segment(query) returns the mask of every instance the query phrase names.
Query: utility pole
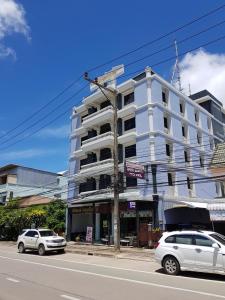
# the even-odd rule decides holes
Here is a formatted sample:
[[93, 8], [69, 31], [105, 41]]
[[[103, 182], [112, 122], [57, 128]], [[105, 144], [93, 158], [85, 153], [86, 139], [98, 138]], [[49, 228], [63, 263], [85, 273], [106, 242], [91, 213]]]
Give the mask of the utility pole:
[[[84, 79], [97, 86], [101, 91], [106, 98], [107, 99], [111, 102], [114, 111], [113, 120], [113, 126], [114, 142], [113, 151], [114, 173], [114, 186], [113, 184], [114, 190], [114, 223], [113, 221], [114, 227], [114, 247], [115, 251], [120, 251], [120, 226], [119, 205], [119, 177], [118, 156], [118, 142], [117, 115], [117, 99], [118, 93], [116, 89], [112, 89], [104, 86], [103, 84], [99, 83], [97, 78], [93, 80], [88, 77], [88, 73], [86, 72], [85, 71], [84, 78]], [[113, 96], [113, 100], [110, 100], [106, 93], [104, 91], [108, 92]]]

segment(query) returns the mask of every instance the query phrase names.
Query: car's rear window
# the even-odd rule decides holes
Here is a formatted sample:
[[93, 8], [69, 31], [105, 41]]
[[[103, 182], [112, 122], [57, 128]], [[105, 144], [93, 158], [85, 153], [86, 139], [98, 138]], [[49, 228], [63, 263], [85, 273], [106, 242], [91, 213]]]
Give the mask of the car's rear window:
[[52, 236], [56, 236], [56, 233], [54, 231], [48, 230], [42, 230], [44, 231], [39, 231], [40, 235], [43, 237]]

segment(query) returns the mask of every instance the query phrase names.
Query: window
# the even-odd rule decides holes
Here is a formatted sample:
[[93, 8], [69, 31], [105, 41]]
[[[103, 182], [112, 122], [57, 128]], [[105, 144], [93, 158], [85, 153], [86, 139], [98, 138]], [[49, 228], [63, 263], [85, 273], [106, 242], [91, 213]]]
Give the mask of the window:
[[100, 150], [100, 161], [112, 158], [111, 149], [109, 148], [104, 148]]
[[173, 180], [172, 173], [168, 173], [168, 184], [169, 186], [173, 186]]
[[56, 236], [56, 233], [54, 231], [50, 230], [41, 230], [39, 231], [41, 236], [42, 237]]
[[105, 101], [100, 104], [100, 109], [102, 109], [106, 107], [111, 105], [111, 102], [108, 100]]
[[190, 156], [188, 152], [188, 151], [185, 150], [184, 153], [184, 158], [186, 163], [190, 162]]
[[125, 131], [135, 128], [135, 117], [132, 118], [125, 121], [124, 122], [124, 129]]
[[177, 235], [176, 238], [176, 243], [178, 244], [182, 244], [193, 245], [193, 237], [194, 236], [190, 235], [180, 234], [182, 235]]
[[171, 146], [168, 144], [166, 144], [166, 154], [167, 156], [171, 156]]
[[167, 237], [165, 240], [166, 243], [175, 243], [176, 236], [174, 235]]
[[127, 177], [126, 178], [126, 186], [129, 187], [136, 187], [137, 185], [137, 178]]
[[133, 92], [125, 96], [124, 97], [124, 106], [129, 104], [133, 102], [134, 102], [134, 92]]
[[80, 183], [79, 188], [79, 193], [86, 192], [86, 182], [82, 183]]
[[199, 123], [199, 112], [197, 110], [195, 113], [195, 122], [198, 123]]
[[111, 127], [110, 123], [107, 123], [103, 125], [100, 127], [100, 134], [107, 133], [105, 132], [110, 132], [111, 131]]
[[31, 230], [29, 230], [25, 235], [25, 236], [32, 237], [33, 237], [38, 234], [37, 231]]
[[201, 144], [202, 138], [200, 133], [197, 133], [197, 143], [200, 144]]
[[182, 102], [180, 102], [180, 113], [183, 114], [184, 114], [184, 103]]
[[203, 236], [199, 235], [194, 235], [195, 243], [197, 246], [201, 246], [212, 247], [213, 241]]
[[168, 130], [168, 121], [167, 117], [164, 117], [164, 128], [167, 128]]
[[109, 188], [111, 185], [111, 176], [109, 175], [102, 174], [104, 175], [100, 175], [99, 186], [100, 191], [102, 189], [104, 189]]
[[185, 128], [186, 127], [182, 126], [182, 136], [185, 137], [186, 136], [185, 133]]
[[188, 178], [187, 176], [187, 186], [189, 190], [192, 190], [192, 183], [189, 176]]
[[201, 155], [199, 158], [200, 165], [203, 169], [204, 165], [204, 159]]
[[133, 144], [133, 145], [125, 147], [125, 158], [127, 158], [131, 157], [136, 156], [136, 144]]
[[165, 103], [163, 104], [167, 106], [168, 102], [168, 91], [167, 93], [165, 89], [163, 92], [162, 90], [162, 102]]

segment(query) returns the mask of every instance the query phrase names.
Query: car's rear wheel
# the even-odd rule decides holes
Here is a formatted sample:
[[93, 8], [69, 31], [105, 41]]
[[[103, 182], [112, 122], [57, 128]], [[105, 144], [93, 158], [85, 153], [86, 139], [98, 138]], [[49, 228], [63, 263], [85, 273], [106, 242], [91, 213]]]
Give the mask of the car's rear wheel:
[[18, 249], [19, 253], [25, 253], [25, 247], [23, 243], [21, 241], [18, 246]]
[[38, 249], [38, 253], [41, 257], [42, 256], [45, 254], [45, 248], [43, 244], [41, 244], [42, 245], [39, 245]]
[[176, 258], [172, 256], [168, 256], [164, 258], [163, 263], [163, 267], [166, 273], [170, 275], [176, 275], [178, 274], [180, 270], [180, 266]]

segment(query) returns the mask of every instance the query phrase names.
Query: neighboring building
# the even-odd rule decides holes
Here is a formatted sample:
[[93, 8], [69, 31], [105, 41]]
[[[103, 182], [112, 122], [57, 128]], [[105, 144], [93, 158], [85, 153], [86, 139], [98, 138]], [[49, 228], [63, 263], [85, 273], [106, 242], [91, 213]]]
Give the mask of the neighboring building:
[[[217, 194], [215, 182], [207, 182], [207, 165], [214, 147], [214, 140], [219, 138], [213, 133], [212, 122], [213, 116], [194, 101], [177, 90], [173, 86], [147, 67], [145, 72], [116, 86], [117, 90], [122, 94], [117, 98], [118, 116], [118, 142], [121, 191], [120, 196], [121, 237], [137, 236], [140, 244], [146, 241], [147, 224], [151, 223], [155, 208], [153, 201], [152, 174], [152, 165], [157, 165], [157, 193], [159, 197], [159, 212], [158, 216], [161, 224], [165, 225], [164, 210], [179, 205], [198, 206], [194, 203], [211, 201]], [[112, 155], [113, 139], [112, 125], [114, 112], [110, 102], [104, 96], [102, 92], [98, 90], [84, 99], [82, 105], [75, 107], [72, 114], [71, 151], [69, 173], [69, 186], [68, 201], [69, 205], [68, 216], [68, 232], [72, 238], [80, 233], [85, 234], [87, 226], [93, 226], [95, 240], [100, 240], [108, 236], [113, 236], [113, 159]], [[146, 180], [125, 177], [123, 173], [125, 160], [140, 163], [146, 167]]]
[[223, 104], [214, 96], [209, 92], [207, 90], [203, 90], [199, 92], [191, 95], [190, 96], [191, 100], [192, 99], [209, 112], [212, 116], [212, 126], [214, 135], [216, 136], [215, 141], [216, 144], [220, 142], [221, 140], [225, 142], [225, 111], [223, 107]]
[[14, 164], [10, 164], [2, 167], [0, 167], [0, 204], [5, 204], [9, 199], [16, 198], [20, 198], [38, 195], [39, 194], [51, 198], [59, 198], [66, 199], [66, 193], [62, 193], [62, 186], [65, 185], [65, 182], [61, 182], [63, 175], [55, 173], [26, 167]]

